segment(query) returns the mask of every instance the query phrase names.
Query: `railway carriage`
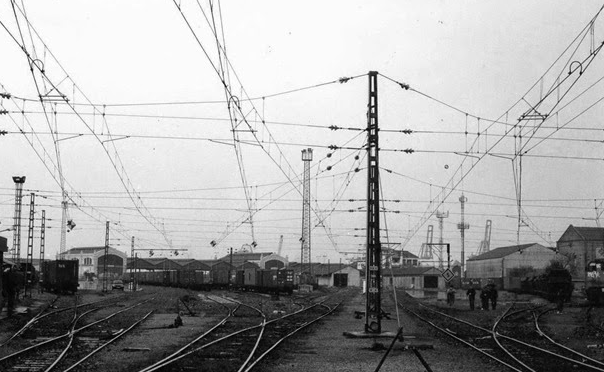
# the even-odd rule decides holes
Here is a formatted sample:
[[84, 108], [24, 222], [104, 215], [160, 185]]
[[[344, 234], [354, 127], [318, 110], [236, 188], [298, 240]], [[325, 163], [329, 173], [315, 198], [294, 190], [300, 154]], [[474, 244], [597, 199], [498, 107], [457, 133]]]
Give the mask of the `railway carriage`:
[[50, 292], [66, 293], [69, 292], [73, 294], [77, 291], [79, 285], [78, 280], [78, 260], [56, 260], [54, 261], [44, 261], [42, 269], [42, 286], [43, 290]]

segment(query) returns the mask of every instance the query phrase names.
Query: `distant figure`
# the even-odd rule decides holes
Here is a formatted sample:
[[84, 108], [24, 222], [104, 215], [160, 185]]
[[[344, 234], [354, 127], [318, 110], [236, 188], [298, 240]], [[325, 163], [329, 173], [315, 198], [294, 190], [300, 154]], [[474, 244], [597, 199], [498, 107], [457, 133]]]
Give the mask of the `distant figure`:
[[472, 286], [467, 290], [466, 295], [468, 298], [469, 302], [470, 310], [474, 310], [475, 308], [475, 301], [476, 291]]
[[557, 308], [557, 313], [560, 314], [562, 313], [564, 304], [564, 297], [565, 297], [563, 289], [559, 288], [556, 294]]
[[455, 296], [456, 292], [454, 288], [451, 285], [447, 290], [447, 302], [450, 307], [454, 305], [455, 300]]
[[17, 284], [16, 280], [15, 269], [11, 267], [3, 273], [3, 287], [4, 296], [7, 301], [7, 315], [11, 316], [14, 310], [16, 295], [17, 297]]
[[183, 322], [181, 316], [180, 318], [180, 314], [178, 314], [174, 321], [174, 328], [179, 328], [177, 327], [183, 326]]
[[489, 297], [491, 302], [491, 306], [494, 311], [496, 308], [497, 303], [498, 293], [497, 289], [495, 285], [495, 284], [490, 283], [492, 284], [487, 285], [490, 287], [489, 292]]
[[481, 306], [482, 310], [489, 310], [489, 306], [488, 304], [490, 295], [489, 292], [489, 288], [490, 287], [486, 286], [482, 288], [480, 296], [481, 302]]

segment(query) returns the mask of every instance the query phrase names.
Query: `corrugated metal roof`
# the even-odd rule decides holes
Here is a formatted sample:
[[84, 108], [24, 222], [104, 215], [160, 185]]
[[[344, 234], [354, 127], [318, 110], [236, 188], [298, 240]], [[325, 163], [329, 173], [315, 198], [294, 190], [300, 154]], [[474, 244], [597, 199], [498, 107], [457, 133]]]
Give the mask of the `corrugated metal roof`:
[[604, 241], [604, 228], [600, 227], [579, 227], [571, 225], [566, 229], [574, 229], [581, 238], [586, 241]]
[[260, 252], [256, 253], [248, 252], [235, 253], [232, 254], [232, 258], [230, 254], [223, 256], [217, 260], [229, 263], [232, 261], [232, 266], [239, 266], [247, 261], [253, 262], [256, 261], [260, 261], [264, 257], [272, 254], [272, 252]]
[[382, 269], [382, 277], [395, 276], [418, 276], [423, 274], [433, 269], [433, 267], [423, 267], [412, 266], [408, 267], [397, 267]]
[[476, 261], [488, 259], [495, 259], [504, 257], [519, 251], [519, 250], [523, 250], [528, 248], [540, 244], [534, 243], [518, 245], [502, 247], [494, 249], [480, 255], [469, 258], [467, 261]]

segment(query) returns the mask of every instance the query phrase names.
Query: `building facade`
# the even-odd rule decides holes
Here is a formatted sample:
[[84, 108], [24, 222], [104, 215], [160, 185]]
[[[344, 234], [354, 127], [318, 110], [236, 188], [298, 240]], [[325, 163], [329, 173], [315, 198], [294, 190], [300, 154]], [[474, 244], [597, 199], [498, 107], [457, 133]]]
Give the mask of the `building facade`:
[[101, 276], [106, 268], [107, 274], [111, 277], [119, 277], [126, 272], [127, 259], [126, 254], [112, 247], [108, 247], [108, 254], [105, 261], [105, 247], [82, 247], [70, 249], [59, 256], [59, 259], [70, 260], [79, 260], [79, 275], [80, 279], [88, 279]]
[[497, 248], [483, 254], [469, 258], [466, 264], [466, 277], [470, 279], [479, 279], [482, 283], [486, 280], [491, 280], [501, 288], [508, 289], [511, 287], [516, 287], [521, 279], [520, 275], [515, 273], [530, 272], [535, 273], [544, 269], [554, 260], [558, 259], [558, 256], [553, 248], [549, 248], [536, 243], [517, 245]]
[[558, 240], [556, 244], [557, 251], [561, 255], [563, 260], [569, 264], [570, 270], [574, 281], [584, 286], [587, 280], [587, 266], [592, 260], [604, 258], [604, 228], [598, 227], [577, 227], [570, 225]]

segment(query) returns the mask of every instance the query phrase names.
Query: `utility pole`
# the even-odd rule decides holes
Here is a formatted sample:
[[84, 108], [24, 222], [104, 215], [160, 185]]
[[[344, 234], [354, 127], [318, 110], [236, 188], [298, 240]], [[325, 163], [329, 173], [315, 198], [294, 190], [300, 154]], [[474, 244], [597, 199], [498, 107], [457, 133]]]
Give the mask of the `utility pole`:
[[130, 278], [131, 284], [131, 291], [135, 292], [136, 290], [136, 285], [134, 279], [134, 265], [135, 261], [134, 258], [134, 254], [135, 238], [133, 235], [131, 238], [131, 256], [130, 254], [131, 260]]
[[231, 281], [232, 271], [233, 253], [233, 249], [234, 248], [230, 247], [229, 263], [228, 278], [228, 286], [230, 290], [231, 288]]
[[41, 221], [40, 242], [40, 275], [44, 275], [43, 270], [44, 266], [45, 252], [45, 210], [41, 210]]
[[12, 249], [13, 251], [12, 258], [15, 263], [19, 263], [20, 259], [21, 230], [21, 219], [22, 199], [22, 195], [23, 185], [25, 181], [26, 177], [24, 176], [13, 176], [12, 178], [15, 184], [15, 212], [14, 216], [13, 237], [13, 245]]
[[301, 275], [307, 272], [310, 283], [302, 283], [305, 284], [312, 284], [312, 279], [311, 252], [311, 243], [310, 220], [310, 163], [313, 157], [313, 150], [310, 148], [302, 150], [302, 159], [304, 164], [303, 185], [303, 206], [302, 227], [301, 250]]
[[461, 198], [460, 196], [459, 200], [461, 203], [461, 222], [457, 226], [461, 233], [461, 274], [462, 278], [466, 278], [465, 271], [465, 246], [464, 248], [465, 242], [465, 230], [469, 228], [469, 224], [464, 222], [465, 214], [465, 204], [467, 201], [467, 199], [462, 192]]
[[30, 193], [30, 211], [29, 215], [28, 236], [28, 241], [26, 257], [26, 262], [24, 278], [24, 297], [26, 297], [28, 292], [31, 298], [31, 288], [30, 283], [28, 283], [30, 279], [33, 279], [33, 274], [32, 270], [33, 264], [33, 253], [34, 231], [34, 224], [35, 202], [35, 193]]
[[381, 320], [382, 316], [381, 303], [381, 264], [380, 224], [379, 215], [380, 209], [379, 186], [379, 165], [378, 92], [377, 71], [370, 71], [368, 75], [369, 79], [369, 91], [367, 121], [367, 129], [368, 141], [367, 145], [368, 173], [367, 204], [367, 235], [366, 258], [366, 314], [365, 333], [381, 333]]
[[110, 222], [106, 220], [106, 228], [105, 245], [104, 250], [103, 271], [103, 287], [102, 291], [107, 293], [108, 289], [108, 284], [107, 265], [107, 261], [109, 250], [109, 230]]
[[444, 219], [449, 217], [449, 212], [440, 212], [436, 211], [436, 216], [439, 221], [439, 249], [438, 247], [439, 252], [438, 257], [439, 255], [439, 269], [443, 271], [443, 257], [442, 252], [443, 236], [443, 232], [444, 226], [443, 221]]

